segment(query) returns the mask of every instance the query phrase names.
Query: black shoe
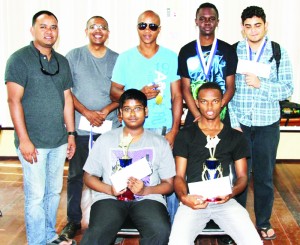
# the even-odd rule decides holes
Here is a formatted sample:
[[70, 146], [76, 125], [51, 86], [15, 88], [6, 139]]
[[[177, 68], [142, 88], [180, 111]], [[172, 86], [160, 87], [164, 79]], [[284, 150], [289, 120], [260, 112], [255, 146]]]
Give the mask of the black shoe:
[[68, 222], [66, 226], [63, 229], [60, 235], [65, 237], [69, 239], [74, 238], [76, 234], [77, 231], [81, 229], [81, 223], [77, 224], [73, 222]]
[[77, 244], [75, 240], [68, 239], [64, 236], [60, 235], [58, 238], [46, 244], [47, 245], [58, 245], [65, 241], [68, 242], [72, 241], [72, 243], [70, 244], [75, 245]]
[[234, 240], [229, 236], [227, 235], [222, 235], [224, 236], [220, 236], [218, 240], [219, 240], [224, 244], [235, 244]]

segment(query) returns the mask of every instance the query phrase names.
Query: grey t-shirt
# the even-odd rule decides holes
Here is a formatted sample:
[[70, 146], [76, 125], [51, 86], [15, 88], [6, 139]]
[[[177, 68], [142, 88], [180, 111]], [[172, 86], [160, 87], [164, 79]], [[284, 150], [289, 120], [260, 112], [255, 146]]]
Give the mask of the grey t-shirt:
[[[149, 161], [152, 166], [153, 171], [151, 175], [144, 178], [143, 181], [146, 186], [157, 186], [161, 181], [161, 179], [167, 179], [175, 176], [175, 164], [171, 149], [168, 142], [161, 136], [153, 133], [145, 129], [143, 134], [137, 142], [131, 144], [129, 148], [129, 155], [134, 162], [144, 157], [149, 156]], [[110, 177], [113, 173], [113, 170], [119, 158], [123, 156], [122, 150], [119, 146], [120, 138], [123, 132], [123, 128], [118, 128], [104, 134], [100, 137], [97, 140], [93, 146], [92, 150], [83, 168], [88, 173], [98, 177], [102, 177], [104, 183], [111, 185]], [[136, 200], [150, 199], [158, 201], [166, 205], [165, 200], [161, 194], [151, 194], [141, 197], [136, 197]], [[106, 199], [116, 199], [116, 197], [103, 193], [92, 191], [93, 203], [99, 200]]]
[[[69, 62], [73, 79], [73, 83], [72, 92], [81, 103], [87, 108], [91, 110], [100, 110], [111, 103], [110, 94], [112, 71], [118, 56], [117, 53], [108, 48], [107, 48], [105, 56], [101, 58], [94, 57], [89, 50], [87, 46], [82, 47], [71, 50], [66, 56]], [[75, 128], [79, 135], [88, 135], [89, 131], [78, 130], [79, 122], [82, 115], [77, 111], [75, 109]], [[113, 128], [120, 127], [117, 116], [117, 110], [115, 110], [109, 114], [106, 119], [113, 121]]]

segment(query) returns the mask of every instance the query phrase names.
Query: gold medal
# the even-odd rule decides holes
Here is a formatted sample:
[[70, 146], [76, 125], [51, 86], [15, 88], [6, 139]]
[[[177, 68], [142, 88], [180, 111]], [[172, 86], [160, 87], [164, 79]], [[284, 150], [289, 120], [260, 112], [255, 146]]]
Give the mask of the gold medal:
[[157, 105], [161, 104], [163, 100], [163, 97], [160, 92], [156, 97], [155, 100]]

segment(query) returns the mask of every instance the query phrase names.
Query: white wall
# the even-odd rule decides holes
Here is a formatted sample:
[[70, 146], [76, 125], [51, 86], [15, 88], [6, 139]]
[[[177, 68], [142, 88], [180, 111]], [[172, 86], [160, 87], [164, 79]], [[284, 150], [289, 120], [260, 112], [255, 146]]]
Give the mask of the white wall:
[[[29, 43], [31, 39], [30, 30], [32, 16], [40, 10], [45, 9], [51, 11], [59, 18], [60, 37], [56, 47], [57, 51], [63, 54], [76, 47], [84, 45], [87, 41], [84, 31], [87, 19], [94, 15], [100, 15], [106, 18], [110, 27], [110, 38], [107, 45], [117, 52], [121, 52], [137, 44], [138, 40], [136, 30], [137, 18], [140, 13], [147, 9], [152, 9], [160, 15], [162, 30], [159, 37], [159, 43], [177, 52], [186, 43], [196, 38], [197, 30], [194, 23], [196, 8], [205, 1], [187, 0], [25, 0], [0, 0], [0, 24], [1, 28], [0, 43], [0, 77], [4, 78], [5, 63], [10, 54]], [[298, 0], [212, 0], [219, 10], [220, 20], [218, 31], [219, 38], [231, 43], [241, 40], [240, 27], [240, 15], [244, 8], [251, 5], [255, 5], [263, 7], [266, 13], [269, 24], [269, 36], [286, 48], [292, 61], [294, 72], [295, 91], [292, 100], [300, 103], [300, 68], [298, 58], [300, 51], [298, 43], [300, 36], [298, 25], [300, 21], [299, 6]], [[0, 87], [0, 126], [12, 126], [9, 115], [6, 99], [6, 89], [3, 78]]]

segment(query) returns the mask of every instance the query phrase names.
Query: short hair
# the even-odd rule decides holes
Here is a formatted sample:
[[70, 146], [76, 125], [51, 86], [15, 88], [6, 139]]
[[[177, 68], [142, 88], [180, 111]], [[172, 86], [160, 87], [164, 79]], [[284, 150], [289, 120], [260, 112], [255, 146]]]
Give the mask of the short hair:
[[241, 15], [242, 23], [243, 24], [246, 19], [251, 18], [255, 16], [262, 19], [265, 24], [266, 20], [266, 16], [264, 11], [261, 7], [255, 6], [250, 6], [243, 10], [243, 11]]
[[197, 94], [197, 98], [198, 100], [200, 91], [207, 89], [215, 89], [219, 91], [221, 95], [221, 98], [223, 98], [223, 92], [221, 88], [218, 83], [214, 82], [207, 82], [203, 84], [198, 88]]
[[38, 12], [33, 16], [32, 21], [32, 26], [34, 26], [36, 22], [36, 19], [40, 16], [44, 14], [48, 15], [49, 16], [53, 16], [56, 20], [58, 23], [58, 20], [56, 16], [51, 12], [46, 10], [42, 10]]
[[88, 28], [88, 24], [90, 20], [95, 19], [99, 19], [97, 18], [102, 19], [106, 22], [108, 28], [108, 23], [106, 19], [104, 17], [100, 16], [92, 16], [91, 19], [90, 17], [86, 23], [86, 28]]
[[135, 89], [128, 89], [122, 94], [119, 100], [119, 109], [123, 109], [122, 108], [126, 100], [131, 100], [129, 99], [137, 100], [142, 103], [143, 106], [146, 107], [147, 107], [147, 98], [145, 94], [139, 90]]
[[215, 10], [217, 15], [217, 18], [219, 18], [219, 14], [218, 10], [214, 4], [207, 2], [202, 4], [201, 4], [196, 11], [196, 17], [197, 19], [197, 15], [200, 10], [200, 9], [207, 8], [211, 8]]

